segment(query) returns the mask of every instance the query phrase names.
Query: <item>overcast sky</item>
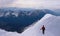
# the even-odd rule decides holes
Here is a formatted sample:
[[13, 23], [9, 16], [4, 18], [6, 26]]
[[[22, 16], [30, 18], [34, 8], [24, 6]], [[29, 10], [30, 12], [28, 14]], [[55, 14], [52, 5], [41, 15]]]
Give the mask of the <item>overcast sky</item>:
[[0, 7], [17, 7], [30, 8], [60, 8], [60, 0], [0, 0]]

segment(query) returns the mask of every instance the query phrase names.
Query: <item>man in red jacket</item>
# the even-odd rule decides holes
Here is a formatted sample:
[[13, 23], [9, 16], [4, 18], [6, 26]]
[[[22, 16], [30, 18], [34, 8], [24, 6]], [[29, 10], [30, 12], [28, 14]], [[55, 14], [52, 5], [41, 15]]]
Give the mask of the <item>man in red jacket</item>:
[[41, 29], [43, 34], [45, 33], [45, 29], [44, 24]]

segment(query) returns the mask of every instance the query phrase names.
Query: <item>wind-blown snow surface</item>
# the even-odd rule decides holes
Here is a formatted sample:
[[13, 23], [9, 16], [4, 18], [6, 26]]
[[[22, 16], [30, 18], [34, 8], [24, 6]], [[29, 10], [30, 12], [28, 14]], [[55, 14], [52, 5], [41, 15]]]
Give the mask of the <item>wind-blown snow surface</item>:
[[[31, 26], [22, 33], [20, 34], [16, 32], [7, 32], [5, 31], [0, 29], [0, 36], [60, 36], [60, 16], [55, 16], [48, 14], [46, 15], [42, 18], [42, 19], [35, 23], [35, 25]], [[46, 31], [44, 35], [42, 33], [40, 29], [42, 26], [43, 25], [45, 25], [46, 29]]]

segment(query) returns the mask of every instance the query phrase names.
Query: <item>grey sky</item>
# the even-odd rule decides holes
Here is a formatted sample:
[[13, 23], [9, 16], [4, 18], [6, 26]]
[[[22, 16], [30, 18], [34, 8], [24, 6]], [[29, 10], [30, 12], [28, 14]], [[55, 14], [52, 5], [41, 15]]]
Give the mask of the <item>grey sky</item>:
[[60, 0], [0, 0], [0, 7], [17, 7], [30, 8], [60, 8]]

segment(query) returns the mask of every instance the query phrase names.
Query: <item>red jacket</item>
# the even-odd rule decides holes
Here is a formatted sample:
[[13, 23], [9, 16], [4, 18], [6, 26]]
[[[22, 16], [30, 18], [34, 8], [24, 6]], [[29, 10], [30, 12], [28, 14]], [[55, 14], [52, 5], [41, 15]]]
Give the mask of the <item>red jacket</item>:
[[45, 30], [45, 27], [43, 25], [42, 30]]

